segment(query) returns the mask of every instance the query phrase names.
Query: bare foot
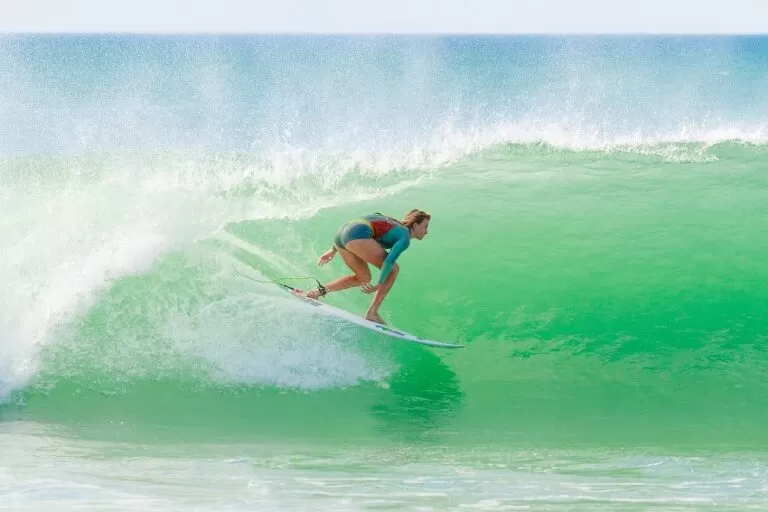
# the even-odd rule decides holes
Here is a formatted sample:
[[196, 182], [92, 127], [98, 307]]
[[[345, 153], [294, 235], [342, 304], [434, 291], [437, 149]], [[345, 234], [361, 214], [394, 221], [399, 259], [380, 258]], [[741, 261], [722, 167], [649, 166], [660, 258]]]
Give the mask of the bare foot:
[[317, 299], [321, 296], [321, 292], [317, 289], [313, 289], [306, 292], [302, 292], [301, 295], [313, 299]]
[[381, 317], [378, 313], [369, 313], [366, 315], [366, 319], [372, 322], [377, 323], [384, 325], [386, 325], [386, 323]]
[[320, 294], [319, 290], [314, 290], [304, 291], [299, 289], [295, 289], [294, 288], [293, 293], [300, 296], [309, 298], [316, 299], [320, 296]]

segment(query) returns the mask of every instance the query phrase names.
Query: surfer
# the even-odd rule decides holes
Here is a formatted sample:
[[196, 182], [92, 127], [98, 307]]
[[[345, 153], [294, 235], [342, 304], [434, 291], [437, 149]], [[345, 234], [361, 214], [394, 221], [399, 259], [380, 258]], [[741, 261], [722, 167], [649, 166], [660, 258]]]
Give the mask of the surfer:
[[[366, 314], [366, 319], [382, 324], [386, 324], [377, 311], [391, 289], [400, 270], [395, 260], [409, 247], [411, 238], [421, 240], [428, 234], [428, 227], [431, 215], [421, 210], [411, 209], [401, 221], [378, 213], [352, 220], [342, 225], [337, 232], [332, 247], [320, 256], [318, 264], [323, 265], [332, 260], [339, 252], [345, 264], [352, 270], [353, 274], [342, 277], [316, 290], [304, 292], [305, 296], [315, 299], [323, 296], [330, 292], [340, 291], [355, 286], [360, 286], [363, 293], [376, 293]], [[372, 264], [381, 270], [377, 284], [371, 285], [371, 272], [368, 264]]]

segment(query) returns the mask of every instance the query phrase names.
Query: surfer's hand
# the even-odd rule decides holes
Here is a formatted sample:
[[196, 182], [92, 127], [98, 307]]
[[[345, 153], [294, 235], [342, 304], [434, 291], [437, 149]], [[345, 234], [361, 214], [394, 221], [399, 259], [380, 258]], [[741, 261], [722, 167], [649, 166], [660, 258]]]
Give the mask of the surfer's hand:
[[361, 291], [364, 293], [368, 294], [372, 293], [376, 291], [380, 288], [380, 285], [371, 285], [370, 283], [366, 283], [361, 286]]
[[337, 252], [331, 249], [321, 255], [318, 261], [318, 265], [323, 265], [327, 263], [332, 260], [336, 253]]

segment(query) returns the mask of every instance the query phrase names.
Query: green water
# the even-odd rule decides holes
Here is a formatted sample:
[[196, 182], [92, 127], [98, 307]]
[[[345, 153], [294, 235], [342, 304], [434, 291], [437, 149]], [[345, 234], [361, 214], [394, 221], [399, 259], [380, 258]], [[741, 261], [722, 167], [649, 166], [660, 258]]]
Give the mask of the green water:
[[[27, 498], [2, 497], [12, 507], [32, 506], [50, 492], [72, 510], [97, 498], [76, 486], [89, 482], [122, 510], [137, 506], [215, 508], [226, 503], [281, 509], [366, 508], [504, 510], [534, 501], [541, 509], [686, 510], [719, 503], [737, 510], [763, 503], [759, 482], [765, 472], [767, 325], [765, 316], [768, 239], [763, 235], [768, 196], [765, 147], [723, 142], [713, 146], [687, 145], [577, 152], [541, 146], [500, 145], [421, 174], [348, 176], [339, 186], [357, 190], [389, 187], [384, 195], [312, 210], [306, 214], [225, 223], [222, 231], [185, 240], [140, 269], [104, 281], [35, 354], [37, 370], [0, 411], [4, 451], [18, 465], [32, 452], [53, 470], [6, 473], [9, 488], [37, 489]], [[402, 255], [400, 277], [380, 312], [390, 323], [425, 337], [468, 344], [464, 350], [442, 351], [392, 340], [319, 315], [272, 284], [244, 280], [312, 275], [325, 282], [345, 272], [340, 258], [320, 269], [314, 265], [339, 223], [368, 211], [382, 211], [398, 216], [415, 206], [433, 214], [429, 235]], [[362, 314], [371, 298], [353, 289], [327, 297], [328, 302]], [[158, 485], [198, 486], [179, 495], [158, 490]], [[36, 477], [68, 482], [64, 488], [35, 486]], [[146, 483], [116, 484], [138, 471], [148, 474]], [[735, 482], [727, 489], [712, 482], [721, 478]], [[253, 191], [245, 193], [255, 202], [267, 200]], [[209, 471], [219, 479], [197, 484]], [[91, 476], [67, 478], [65, 472]]]
[[[622, 511], [763, 510], [767, 509], [766, 273], [768, 38], [754, 36], [169, 36], [103, 35], [10, 35], [0, 39], [0, 510], [185, 510]], [[323, 316], [265, 280], [286, 276], [314, 276], [326, 283], [347, 271], [339, 259], [320, 269], [315, 263], [342, 222], [376, 210], [398, 217], [413, 207], [433, 213], [428, 236], [401, 255], [399, 278], [380, 312], [391, 324], [427, 338], [464, 343], [464, 350], [444, 351], [408, 344]], [[372, 298], [352, 289], [326, 297], [328, 302], [359, 314]], [[312, 278], [289, 282], [312, 287]]]
[[[118, 279], [43, 352], [43, 371], [24, 397], [31, 413], [84, 392], [134, 404], [139, 418], [157, 408], [202, 409], [253, 403], [243, 415], [258, 418], [261, 399], [277, 421], [260, 427], [282, 433], [306, 409], [308, 418], [326, 408], [350, 410], [350, 431], [376, 437], [371, 402], [394, 400], [393, 418], [412, 409], [445, 413], [449, 429], [504, 438], [517, 428], [541, 439], [665, 441], [666, 436], [689, 438], [688, 427], [706, 425], [705, 439], [728, 443], [735, 423], [759, 444], [765, 415], [765, 279], [763, 223], [766, 201], [763, 147], [723, 144], [710, 148], [682, 147], [688, 160], [618, 151], [610, 154], [558, 151], [543, 147], [501, 146], [422, 177], [420, 183], [394, 195], [325, 209], [305, 218], [238, 222], [225, 229], [244, 243], [236, 247], [213, 236], [171, 253], [142, 274]], [[434, 214], [430, 235], [403, 255], [401, 277], [381, 312], [390, 323], [426, 337], [466, 343], [470, 348], [453, 354], [408, 346], [307, 314], [269, 285], [243, 280], [236, 268], [258, 278], [286, 275], [314, 275], [325, 282], [344, 272], [340, 258], [320, 270], [312, 265], [341, 221], [367, 211], [405, 212], [412, 207], [424, 208]], [[255, 360], [266, 358], [286, 366], [269, 375], [232, 367], [242, 347]], [[329, 302], [362, 313], [370, 297], [351, 290], [328, 298]], [[282, 407], [272, 399], [273, 384], [303, 405]], [[189, 398], [157, 402], [145, 398], [155, 393]], [[227, 430], [227, 413], [214, 413], [221, 430]], [[558, 422], [573, 422], [566, 430], [550, 426]], [[345, 374], [344, 363], [360, 365]], [[345, 427], [329, 429], [346, 436]], [[87, 414], [86, 402], [76, 408]]]

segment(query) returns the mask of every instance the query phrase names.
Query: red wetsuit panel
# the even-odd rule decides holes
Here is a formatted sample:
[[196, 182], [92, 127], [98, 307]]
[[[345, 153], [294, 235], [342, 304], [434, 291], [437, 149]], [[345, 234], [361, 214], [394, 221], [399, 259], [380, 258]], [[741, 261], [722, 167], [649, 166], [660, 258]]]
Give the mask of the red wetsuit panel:
[[385, 220], [375, 220], [373, 221], [369, 221], [374, 231], [373, 236], [374, 240], [379, 238], [394, 228], [394, 224], [392, 222]]

